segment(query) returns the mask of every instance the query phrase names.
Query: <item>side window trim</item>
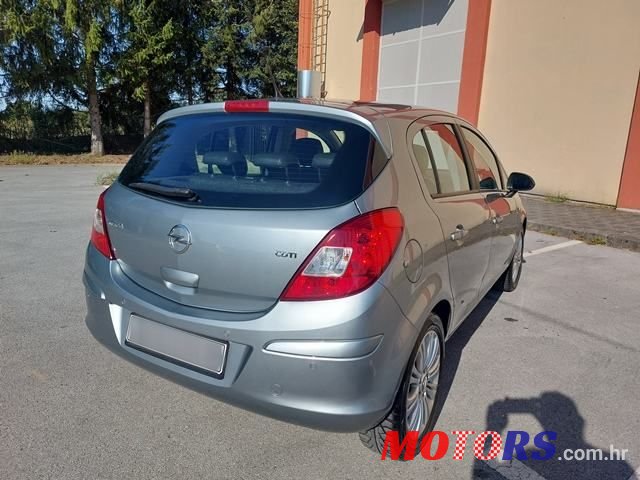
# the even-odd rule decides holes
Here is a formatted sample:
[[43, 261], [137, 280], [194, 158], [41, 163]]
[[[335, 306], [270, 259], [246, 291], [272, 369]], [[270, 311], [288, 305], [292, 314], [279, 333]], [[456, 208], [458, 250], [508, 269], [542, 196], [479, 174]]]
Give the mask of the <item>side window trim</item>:
[[[416, 135], [420, 133], [424, 141], [425, 137], [423, 130], [425, 128], [424, 117], [414, 121], [407, 129], [407, 147], [409, 151], [409, 159], [419, 184], [420, 190], [422, 191], [424, 199], [428, 202], [437, 198], [438, 194], [433, 192], [430, 192], [424, 179], [419, 167], [419, 162], [415, 154], [413, 147], [413, 140]], [[431, 158], [430, 157], [430, 162], [433, 166]], [[425, 140], [425, 145], [428, 143]], [[429, 155], [429, 150], [426, 151]]]
[[461, 146], [462, 151], [464, 160], [466, 166], [472, 193], [473, 192], [479, 192], [481, 191], [477, 176], [475, 173], [475, 167], [467, 148], [461, 128], [460, 124], [457, 121], [453, 126], [457, 140]]
[[434, 174], [434, 178], [436, 183], [436, 187], [437, 191], [435, 193], [431, 193], [431, 196], [438, 195], [442, 192], [440, 180], [438, 171], [436, 167], [433, 152], [430, 144], [426, 135], [424, 127], [420, 129], [420, 133], [422, 137], [426, 147], [429, 159], [429, 163], [430, 163]]
[[[470, 176], [470, 172], [475, 172], [475, 168], [466, 147], [466, 142], [459, 140], [464, 138], [462, 132], [462, 128], [467, 128], [480, 137], [480, 138], [487, 146], [497, 161], [503, 188], [506, 188], [506, 172], [496, 153], [482, 135], [474, 127], [455, 117], [444, 114], [431, 114], [417, 119], [411, 124], [407, 130], [407, 145], [411, 151], [411, 160], [422, 189], [426, 197], [430, 197], [434, 200], [438, 200], [442, 198], [455, 197], [465, 195], [486, 193], [493, 190], [481, 190], [475, 174]], [[422, 131], [432, 167], [434, 166], [433, 152], [425, 134], [424, 129], [429, 128], [430, 125], [444, 124], [449, 125], [453, 130], [460, 145], [471, 189], [460, 192], [444, 193], [431, 193], [424, 184], [424, 180], [420, 174], [411, 146], [412, 138], [418, 131]], [[440, 186], [438, 186], [438, 191], [441, 191]], [[437, 171], [434, 173], [437, 179]]]
[[[479, 187], [475, 182], [475, 176], [470, 174], [472, 171], [467, 157], [464, 142], [461, 142], [461, 136], [458, 130], [458, 125], [454, 118], [438, 118], [426, 126], [422, 128], [425, 139], [425, 143], [427, 144], [433, 166], [435, 167], [435, 162], [429, 142], [424, 130], [430, 126], [443, 124], [442, 125], [450, 126], [461, 149], [463, 160], [469, 185], [469, 190], [455, 191], [457, 192], [441, 193], [440, 185], [438, 195], [433, 195], [434, 199], [451, 197], [470, 194], [479, 191]], [[437, 179], [437, 168], [435, 174]]]
[[[476, 195], [483, 192], [474, 181], [476, 175], [472, 175], [464, 142], [460, 142], [461, 133], [459, 131], [459, 126], [456, 118], [454, 117], [435, 115], [428, 115], [414, 121], [407, 130], [407, 146], [410, 151], [410, 159], [424, 196], [435, 201], [452, 197], [457, 197], [471, 194]], [[436, 165], [431, 148], [424, 130], [430, 126], [441, 124], [449, 125], [456, 136], [456, 140], [459, 141], [470, 187], [470, 190], [447, 193], [431, 193], [428, 189], [418, 167], [417, 161], [413, 152], [412, 144], [413, 138], [418, 132], [421, 132], [429, 155], [432, 168]], [[437, 178], [437, 168], [433, 175]], [[440, 184], [437, 191], [441, 191]]]

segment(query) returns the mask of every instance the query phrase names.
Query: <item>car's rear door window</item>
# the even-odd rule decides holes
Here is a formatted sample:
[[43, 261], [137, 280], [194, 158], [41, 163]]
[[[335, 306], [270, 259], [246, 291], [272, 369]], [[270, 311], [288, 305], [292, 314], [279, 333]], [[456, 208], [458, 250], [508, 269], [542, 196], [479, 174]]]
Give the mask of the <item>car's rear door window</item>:
[[466, 192], [471, 190], [469, 177], [461, 146], [458, 141], [452, 126], [447, 124], [435, 124], [424, 128], [423, 130], [427, 143], [438, 187], [438, 194], [442, 195], [460, 193]]
[[479, 184], [481, 190], [497, 190], [503, 188], [498, 162], [495, 156], [491, 150], [479, 136], [471, 130], [463, 126], [461, 129], [465, 142], [467, 150], [474, 167]]
[[168, 199], [172, 201], [189, 201], [190, 205], [206, 207], [237, 208], [312, 208], [336, 206], [354, 199], [362, 193], [371, 180], [370, 165], [376, 145], [372, 135], [364, 128], [356, 124], [329, 118], [269, 113], [250, 113], [234, 114], [214, 113], [182, 116], [162, 122], [142, 144], [122, 171], [119, 180], [123, 185], [134, 188], [141, 183], [159, 185], [163, 188], [187, 189], [195, 194], [190, 200]]

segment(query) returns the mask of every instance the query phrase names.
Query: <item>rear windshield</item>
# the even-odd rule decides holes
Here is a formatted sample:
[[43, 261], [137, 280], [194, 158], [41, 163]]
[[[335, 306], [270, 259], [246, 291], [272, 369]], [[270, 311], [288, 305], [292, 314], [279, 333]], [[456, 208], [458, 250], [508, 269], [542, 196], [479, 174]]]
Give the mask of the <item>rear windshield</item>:
[[[326, 118], [268, 113], [230, 114], [217, 113], [182, 116], [162, 122], [140, 146], [122, 171], [119, 180], [122, 184], [146, 194], [204, 207], [253, 208], [310, 208], [336, 206], [354, 199], [361, 194], [371, 180], [373, 174], [369, 165], [375, 143], [371, 134], [364, 128], [354, 124]], [[172, 189], [188, 190], [193, 195], [174, 198], [163, 194]]]

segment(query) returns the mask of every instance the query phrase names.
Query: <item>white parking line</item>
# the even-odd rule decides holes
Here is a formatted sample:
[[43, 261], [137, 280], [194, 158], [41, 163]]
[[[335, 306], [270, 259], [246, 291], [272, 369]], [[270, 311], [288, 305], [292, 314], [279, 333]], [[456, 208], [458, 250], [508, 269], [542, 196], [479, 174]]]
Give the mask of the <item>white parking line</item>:
[[509, 480], [545, 480], [544, 478], [532, 469], [516, 459], [502, 462], [495, 459], [486, 461], [485, 462], [488, 466]]
[[557, 250], [562, 249], [584, 243], [579, 240], [568, 240], [570, 241], [563, 242], [558, 244], [552, 245], [538, 249], [529, 252], [525, 252], [523, 256], [526, 258], [532, 256]]

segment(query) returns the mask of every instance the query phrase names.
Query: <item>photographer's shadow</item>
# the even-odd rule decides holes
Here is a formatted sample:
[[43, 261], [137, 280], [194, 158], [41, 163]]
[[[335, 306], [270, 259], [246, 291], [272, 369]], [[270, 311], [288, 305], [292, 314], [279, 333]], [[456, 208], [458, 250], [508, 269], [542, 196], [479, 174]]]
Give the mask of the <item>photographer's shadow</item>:
[[[572, 399], [560, 392], [544, 392], [539, 397], [524, 399], [507, 399], [495, 402], [488, 407], [486, 420], [487, 424], [485, 430], [496, 431], [501, 434], [504, 443], [509, 416], [517, 414], [531, 414], [537, 419], [541, 427], [540, 431], [530, 432], [529, 444], [525, 448], [527, 459], [531, 459], [532, 452], [541, 452], [533, 443], [534, 436], [543, 431], [552, 431], [557, 433], [554, 456], [548, 460], [528, 460], [522, 462], [528, 468], [547, 480], [576, 478], [587, 479], [628, 480], [635, 471], [624, 458], [610, 458], [610, 446], [598, 447], [589, 444], [584, 437], [585, 422]], [[436, 422], [446, 401], [462, 358], [462, 352], [500, 298], [501, 292], [490, 292], [478, 305], [446, 344], [446, 358], [440, 374], [438, 397], [434, 411]], [[483, 462], [474, 460], [473, 478], [505, 478]], [[585, 452], [601, 449], [603, 460], [587, 459], [557, 459], [564, 456], [565, 450]], [[621, 452], [627, 445], [614, 445]], [[511, 429], [518, 430], [517, 426], [511, 424]], [[528, 478], [524, 471], [522, 478]], [[629, 457], [628, 451], [625, 458]]]
[[[543, 455], [545, 452], [535, 447], [533, 443], [534, 436], [540, 432], [528, 432], [531, 438], [524, 449], [528, 460], [521, 460], [526, 466], [547, 480], [574, 478], [585, 479], [597, 479], [628, 480], [634, 472], [632, 467], [625, 460], [629, 455], [629, 451], [623, 452], [624, 445], [612, 445], [618, 450], [612, 454], [609, 446], [593, 446], [584, 439], [585, 420], [580, 414], [574, 401], [564, 394], [554, 391], [542, 393], [539, 397], [522, 399], [507, 398], [493, 403], [488, 407], [486, 430], [499, 432], [504, 442], [510, 414], [531, 414], [541, 426], [541, 431], [548, 431], [557, 433], [557, 439], [554, 443], [556, 452], [549, 460], [533, 460], [532, 455], [535, 451]], [[480, 471], [486, 471], [486, 467], [477, 461], [474, 467], [474, 476]], [[518, 429], [511, 425], [513, 429]]]

